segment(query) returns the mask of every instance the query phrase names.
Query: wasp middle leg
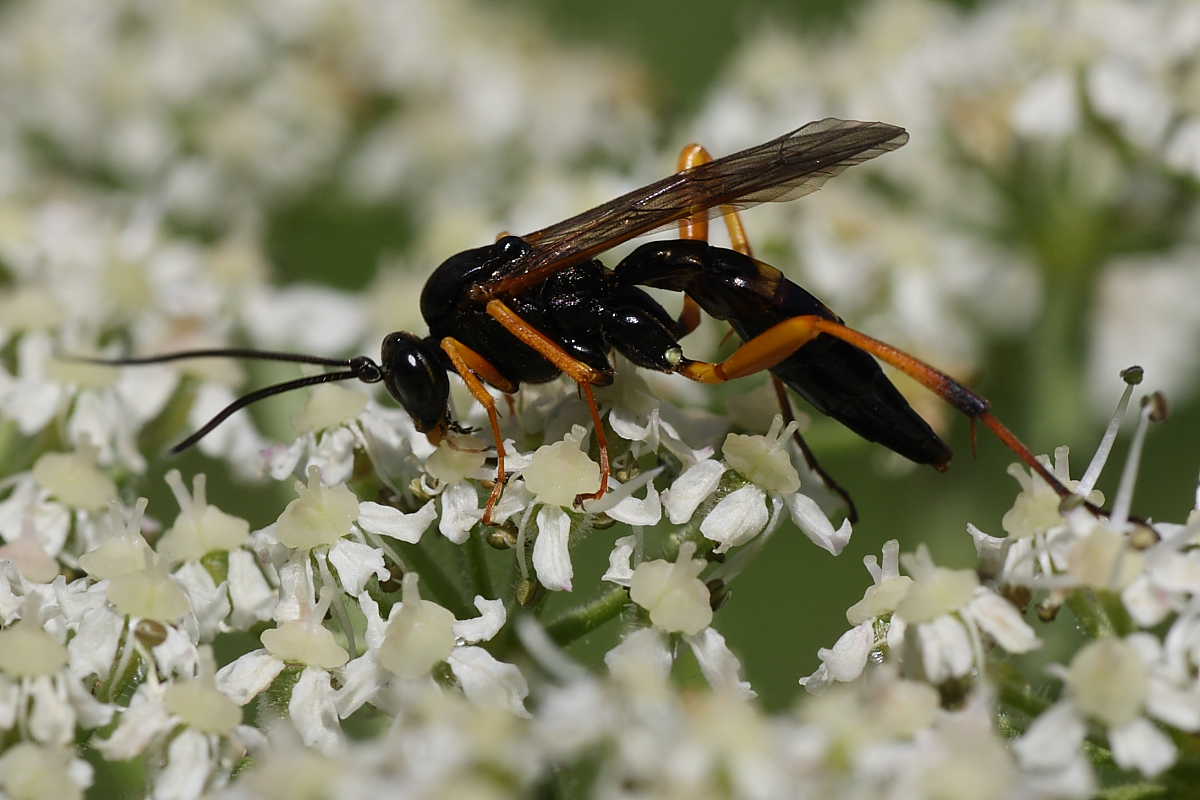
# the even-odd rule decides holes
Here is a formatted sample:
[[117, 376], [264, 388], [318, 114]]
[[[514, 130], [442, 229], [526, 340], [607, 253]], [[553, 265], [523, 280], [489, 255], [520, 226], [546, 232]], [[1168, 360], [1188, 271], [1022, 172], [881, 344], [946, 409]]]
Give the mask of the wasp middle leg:
[[488, 314], [522, 342], [536, 351], [561, 371], [577, 382], [589, 409], [596, 433], [599, 450], [601, 476], [599, 487], [596, 492], [578, 495], [575, 500], [577, 504], [589, 499], [600, 499], [607, 493], [611, 468], [606, 436], [592, 387], [596, 385], [606, 385], [612, 381], [611, 374], [588, 364], [570, 354], [558, 343], [524, 319], [505, 303], [499, 299], [489, 301], [486, 307]]

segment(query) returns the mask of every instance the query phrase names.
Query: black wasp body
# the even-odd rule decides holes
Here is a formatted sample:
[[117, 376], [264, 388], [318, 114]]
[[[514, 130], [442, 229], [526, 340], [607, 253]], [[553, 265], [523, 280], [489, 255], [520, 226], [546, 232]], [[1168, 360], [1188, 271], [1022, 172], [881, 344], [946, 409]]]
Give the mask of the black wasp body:
[[[615, 350], [639, 367], [670, 373], [691, 362], [683, 356], [678, 321], [641, 287], [646, 286], [686, 293], [710, 316], [727, 322], [744, 342], [789, 318], [814, 314], [841, 322], [826, 305], [769, 265], [735, 251], [696, 240], [674, 240], [643, 244], [610, 271], [594, 258], [557, 271], [534, 289], [507, 301], [515, 312], [559, 343], [572, 356], [601, 372], [610, 382], [613, 370], [608, 353]], [[873, 358], [850, 344], [822, 334], [769, 370], [818, 409], [865, 438], [880, 443], [918, 463], [944, 466], [952, 453], [896, 389]], [[471, 289], [482, 281], [502, 278], [524, 259], [530, 245], [509, 235], [490, 245], [465, 251], [448, 259], [432, 273], [421, 294], [421, 310], [431, 333], [420, 346], [442, 369], [454, 369], [438, 344], [447, 337], [457, 338], [485, 357], [514, 383], [540, 383], [559, 377], [560, 370], [488, 314], [484, 304], [471, 298]], [[420, 416], [428, 421], [445, 410], [444, 398], [432, 397]]]
[[[613, 350], [640, 367], [674, 373], [698, 382], [719, 383], [769, 369], [784, 417], [792, 415], [785, 385], [866, 439], [878, 442], [913, 461], [944, 469], [952, 453], [893, 386], [874, 358], [901, 369], [971, 418], [987, 425], [1061, 496], [1070, 493], [988, 409], [988, 402], [937, 369], [849, 327], [818, 299], [752, 255], [738, 211], [761, 202], [785, 201], [811, 193], [841, 171], [904, 145], [908, 133], [892, 124], [827, 119], [809, 124], [767, 142], [715, 160], [698, 144], [685, 147], [676, 173], [541, 230], [456, 254], [432, 272], [419, 300], [429, 335], [395, 332], [384, 338], [380, 363], [363, 356], [346, 360], [245, 349], [216, 349], [107, 361], [116, 364], [142, 364], [205, 356], [271, 359], [342, 367], [341, 371], [306, 377], [261, 389], [242, 397], [175, 448], [187, 448], [237, 409], [271, 394], [328, 381], [382, 382], [433, 443], [457, 428], [449, 406], [449, 373], [457, 373], [487, 412], [496, 447], [497, 479], [483, 517], [487, 523], [505, 482], [503, 437], [496, 402], [486, 385], [511, 394], [523, 383], [546, 382], [564, 373], [577, 383], [593, 419], [601, 466], [601, 487], [578, 502], [605, 494], [610, 468], [604, 426], [592, 387], [611, 383]], [[719, 364], [686, 358], [679, 340], [697, 325], [701, 311], [728, 323], [744, 343]], [[609, 271], [596, 257], [620, 243], [677, 224], [680, 239], [644, 243]], [[643, 287], [682, 292], [685, 307], [673, 318]], [[722, 215], [730, 234], [731, 250], [707, 244], [708, 218]], [[850, 519], [856, 516], [849, 496], [820, 468], [798, 432], [793, 435], [810, 466], [847, 501]]]

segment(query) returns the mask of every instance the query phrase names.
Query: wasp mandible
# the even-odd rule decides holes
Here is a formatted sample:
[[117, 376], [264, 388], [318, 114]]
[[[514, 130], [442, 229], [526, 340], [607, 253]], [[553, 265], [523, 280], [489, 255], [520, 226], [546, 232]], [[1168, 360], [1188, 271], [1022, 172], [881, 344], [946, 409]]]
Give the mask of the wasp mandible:
[[[320, 383], [354, 379], [367, 383], [382, 382], [433, 444], [457, 427], [449, 405], [449, 372], [457, 373], [487, 413], [496, 446], [497, 476], [482, 519], [488, 524], [507, 477], [499, 414], [489, 387], [514, 394], [522, 383], [542, 383], [565, 374], [577, 383], [595, 425], [601, 468], [600, 487], [576, 501], [600, 498], [607, 492], [610, 469], [607, 440], [593, 388], [613, 381], [612, 350], [639, 366], [711, 384], [770, 370], [785, 417], [793, 415], [784, 385], [865, 439], [879, 443], [913, 461], [945, 470], [952, 451], [912, 408], [883, 372], [876, 358], [908, 374], [975, 421], [981, 421], [1064, 498], [1071, 494], [992, 413], [986, 400], [942, 372], [908, 354], [849, 327], [822, 302], [769, 265], [754, 258], [738, 212], [759, 203], [790, 200], [811, 193], [845, 169], [901, 147], [909, 137], [903, 128], [883, 123], [826, 118], [764, 143], [715, 160], [698, 144], [684, 148], [675, 174], [546, 228], [458, 253], [439, 265], [425, 285], [419, 303], [430, 333], [393, 332], [384, 338], [379, 363], [365, 356], [344, 360], [240, 348], [183, 351], [157, 356], [96, 361], [120, 366], [213, 356], [301, 362], [343, 369], [266, 387], [241, 397], [172, 450], [187, 449], [241, 407], [270, 395]], [[719, 364], [686, 358], [679, 340], [697, 326], [701, 311], [729, 323], [743, 344]], [[677, 223], [680, 238], [643, 244], [610, 270], [595, 257], [623, 242]], [[685, 302], [679, 316], [670, 315], [643, 287], [683, 292]], [[819, 465], [798, 433], [795, 438], [811, 467], [846, 500], [852, 522], [857, 516], [851, 498]], [[709, 219], [723, 215], [733, 248], [707, 244]]]

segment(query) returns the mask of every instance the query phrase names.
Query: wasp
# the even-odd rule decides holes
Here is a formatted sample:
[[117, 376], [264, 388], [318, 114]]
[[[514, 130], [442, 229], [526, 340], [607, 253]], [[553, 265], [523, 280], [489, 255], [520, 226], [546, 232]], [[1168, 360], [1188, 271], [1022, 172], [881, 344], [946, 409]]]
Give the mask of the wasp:
[[[952, 451], [913, 409], [881, 369], [878, 359], [908, 374], [972, 419], [983, 423], [1064, 498], [1071, 494], [990, 411], [988, 401], [941, 371], [896, 348], [849, 327], [820, 300], [753, 255], [739, 212], [758, 203], [784, 201], [807, 195], [844, 170], [906, 144], [908, 133], [891, 124], [829, 118], [811, 123], [769, 141], [715, 160], [700, 144], [684, 147], [674, 174], [553, 225], [520, 236], [504, 235], [492, 243], [452, 255], [430, 275], [419, 300], [428, 335], [394, 331], [383, 339], [379, 362], [363, 355], [346, 360], [240, 348], [191, 350], [149, 357], [102, 360], [118, 366], [217, 356], [299, 362], [341, 369], [266, 387], [242, 396], [172, 450], [187, 449], [238, 409], [267, 396], [314, 384], [346, 380], [382, 383], [434, 445], [458, 428], [449, 405], [449, 373], [457, 374], [487, 413], [496, 448], [496, 478], [482, 520], [488, 524], [507, 477], [499, 412], [490, 388], [514, 394], [522, 383], [544, 383], [564, 374], [577, 383], [595, 426], [601, 471], [598, 489], [575, 500], [599, 499], [606, 493], [610, 474], [608, 446], [593, 388], [611, 383], [614, 374], [610, 356], [614, 350], [639, 367], [675, 374], [703, 383], [718, 383], [769, 370], [785, 417], [793, 417], [785, 386], [859, 435], [918, 463], [946, 470]], [[727, 359], [714, 363], [687, 358], [679, 341], [699, 324], [701, 312], [728, 323], [743, 343]], [[677, 224], [679, 238], [644, 243], [609, 270], [596, 257], [620, 243]], [[851, 521], [858, 517], [850, 496], [821, 468], [798, 433], [796, 440], [810, 466], [846, 501]], [[684, 294], [682, 312], [672, 316], [645, 289], [664, 289]], [[708, 244], [709, 220], [723, 215], [732, 247]]]

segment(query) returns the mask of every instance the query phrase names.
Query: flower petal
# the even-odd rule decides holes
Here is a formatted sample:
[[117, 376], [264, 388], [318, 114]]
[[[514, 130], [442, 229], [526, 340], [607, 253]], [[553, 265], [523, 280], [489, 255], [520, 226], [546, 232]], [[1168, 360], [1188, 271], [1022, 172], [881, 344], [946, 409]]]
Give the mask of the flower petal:
[[439, 532], [455, 544], [463, 544], [469, 536], [470, 529], [482, 518], [483, 512], [478, 505], [478, 499], [475, 488], [472, 484], [464, 481], [446, 486], [441, 495], [442, 514], [439, 520]]
[[727, 646], [725, 638], [711, 626], [697, 634], [685, 637], [703, 673], [712, 689], [730, 691], [746, 699], [753, 698], [756, 694], [749, 683], [742, 678], [740, 661]]
[[871, 622], [865, 622], [847, 631], [840, 636], [832, 648], [822, 648], [818, 650], [818, 656], [827, 669], [832, 680], [842, 682], [851, 682], [860, 676], [865, 668], [869, 654], [874, 644], [874, 630]]
[[480, 612], [479, 617], [457, 621], [453, 625], [454, 636], [467, 643], [472, 643], [489, 640], [497, 634], [506, 622], [506, 613], [503, 601], [498, 599], [490, 600], [486, 599], [480, 595], [476, 595], [473, 602], [475, 606]]
[[785, 504], [792, 520], [813, 543], [834, 555], [839, 555], [848, 543], [852, 534], [852, 526], [848, 518], [836, 530], [824, 512], [816, 502], [806, 495], [794, 493], [784, 496]]
[[663, 503], [671, 523], [678, 525], [688, 522], [697, 508], [717, 487], [726, 469], [725, 465], [715, 460], [705, 459], [686, 469], [663, 495]]
[[215, 683], [218, 689], [240, 705], [244, 705], [259, 694], [267, 689], [284, 668], [285, 664], [263, 648], [245, 654], [219, 670], [215, 675]]
[[1023, 766], [1032, 771], [1047, 771], [1061, 768], [1078, 757], [1086, 732], [1086, 726], [1083, 719], [1069, 701], [1060, 701], [1039, 715], [1024, 733], [1013, 744], [1014, 751]]
[[189, 800], [203, 796], [206, 781], [215, 766], [213, 755], [210, 750], [207, 736], [196, 730], [186, 729], [172, 739], [168, 748], [166, 765], [156, 776], [154, 783], [154, 800]]
[[230, 619], [231, 625], [238, 629], [247, 629], [256, 622], [270, 619], [277, 600], [275, 592], [267, 582], [252, 553], [241, 548], [229, 552], [228, 561], [228, 588], [232, 609]]
[[946, 614], [929, 622], [913, 626], [920, 651], [925, 677], [930, 683], [937, 685], [948, 679], [967, 676], [973, 662], [973, 654], [968, 634], [962, 623], [952, 615]]
[[609, 566], [601, 580], [612, 582], [622, 586], [628, 587], [632, 579], [633, 571], [631, 560], [636, 547], [637, 536], [631, 535], [617, 538], [609, 557]]
[[1128, 769], [1137, 768], [1145, 777], [1151, 777], [1160, 773], [1175, 763], [1177, 756], [1177, 749], [1169, 736], [1143, 717], [1137, 717], [1131, 721], [1109, 730], [1109, 740], [1114, 761], [1120, 766]]
[[336, 696], [332, 687], [330, 674], [322, 668], [306, 667], [292, 690], [288, 707], [290, 716], [305, 744], [326, 753], [334, 751], [341, 743], [341, 731], [335, 702]]
[[1020, 653], [1029, 652], [1042, 644], [1031, 627], [1022, 618], [1020, 613], [1009, 601], [992, 591], [981, 587], [966, 608], [966, 613], [1008, 653]]
[[390, 572], [385, 566], [383, 553], [381, 549], [348, 539], [341, 539], [330, 548], [328, 555], [330, 563], [336, 568], [341, 585], [346, 593], [355, 597], [363, 591], [368, 580], [374, 575], [381, 581], [388, 580]]
[[526, 679], [516, 666], [496, 660], [483, 648], [470, 646], [456, 648], [446, 660], [468, 699], [481, 706], [505, 709], [521, 717], [530, 717], [523, 703], [529, 692]]
[[407, 514], [394, 507], [368, 501], [360, 502], [359, 526], [370, 533], [391, 537], [415, 545], [438, 515], [434, 501], [427, 501], [419, 510]]
[[768, 522], [769, 516], [764, 491], [756, 485], [749, 484], [728, 494], [710, 511], [701, 524], [700, 531], [708, 539], [717, 542], [716, 553], [724, 553], [733, 547], [745, 543], [761, 532]]
[[554, 591], [571, 591], [573, 571], [569, 550], [570, 518], [559, 506], [542, 506], [538, 511], [536, 517], [538, 534], [533, 547], [532, 560], [539, 582], [548, 589]]

